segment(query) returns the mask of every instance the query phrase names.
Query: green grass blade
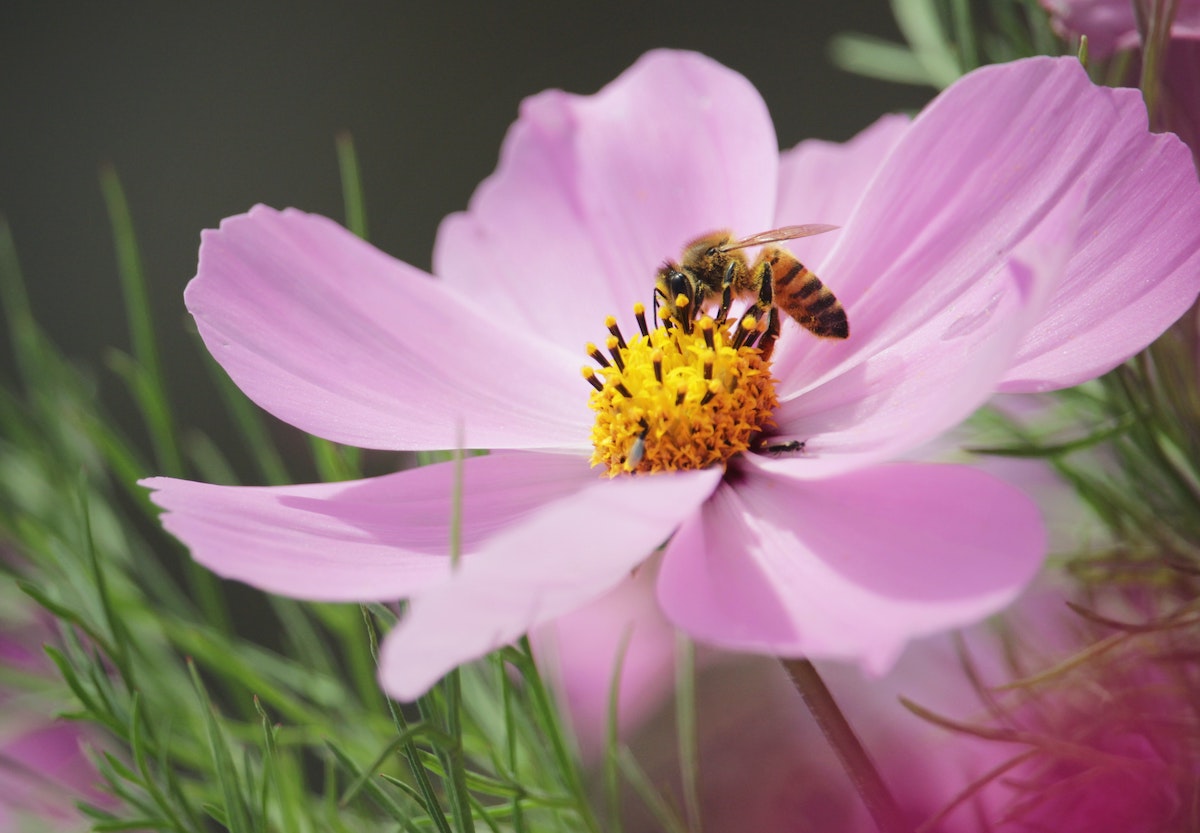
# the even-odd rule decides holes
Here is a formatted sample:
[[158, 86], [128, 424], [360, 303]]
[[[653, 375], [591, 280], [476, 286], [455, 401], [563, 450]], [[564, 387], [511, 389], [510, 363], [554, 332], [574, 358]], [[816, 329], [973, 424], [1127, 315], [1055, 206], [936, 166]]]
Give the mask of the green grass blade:
[[122, 187], [115, 171], [111, 166], [104, 166], [100, 173], [100, 183], [112, 228], [118, 268], [128, 320], [133, 355], [138, 371], [131, 381], [131, 390], [147, 423], [160, 471], [179, 478], [185, 474], [158, 356], [146, 281], [129, 207]]
[[216, 712], [194, 663], [188, 661], [188, 668], [202, 708], [212, 759], [224, 801], [222, 809], [206, 805], [206, 811], [218, 811], [216, 818], [229, 828], [229, 833], [253, 833], [244, 796], [241, 790], [240, 779], [234, 766], [231, 751], [217, 718]]
[[356, 150], [351, 134], [347, 132], [337, 134], [336, 141], [337, 157], [342, 187], [346, 221], [346, 228], [364, 240], [368, 238], [365, 200]]
[[676, 727], [684, 802], [689, 832], [698, 833], [702, 830], [699, 794], [699, 763], [695, 684], [695, 660], [693, 643], [680, 631], [676, 638]]

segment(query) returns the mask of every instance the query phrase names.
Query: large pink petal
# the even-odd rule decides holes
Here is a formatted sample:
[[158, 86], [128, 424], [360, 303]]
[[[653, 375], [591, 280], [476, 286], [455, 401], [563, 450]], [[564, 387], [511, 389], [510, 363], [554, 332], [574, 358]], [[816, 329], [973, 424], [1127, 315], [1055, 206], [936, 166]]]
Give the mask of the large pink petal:
[[603, 318], [610, 313], [632, 326], [631, 304], [639, 300], [649, 307], [655, 272], [665, 258], [677, 257], [684, 243], [708, 231], [728, 227], [749, 235], [771, 225], [777, 177], [778, 149], [771, 119], [758, 93], [744, 77], [694, 52], [652, 51], [593, 97], [549, 91], [526, 100], [503, 146], [499, 169], [477, 189], [467, 212], [447, 217], [440, 229], [434, 255], [434, 272], [514, 321], [524, 322], [574, 350], [604, 336]]
[[667, 615], [693, 636], [722, 646], [778, 655], [857, 659], [874, 672], [886, 671], [909, 639], [974, 622], [1006, 605], [1034, 575], [1045, 551], [1045, 534], [1036, 505], [1013, 487], [967, 466], [893, 464], [818, 482], [798, 480], [750, 461], [717, 492], [700, 514], [682, 526], [667, 549], [659, 579], [659, 598]]
[[430, 588], [413, 600], [408, 613], [383, 644], [380, 677], [386, 692], [399, 699], [410, 700], [422, 694], [450, 669], [507, 644], [530, 629], [578, 607], [611, 589], [665, 540], [710, 494], [722, 475], [721, 469], [710, 469], [664, 475], [595, 480], [491, 539], [477, 557], [464, 560], [452, 579]]
[[[881, 118], [845, 144], [808, 139], [780, 156], [780, 180], [774, 224], [780, 226], [813, 223], [846, 224], [887, 154], [909, 126], [911, 120], [902, 115], [889, 115]], [[806, 265], [817, 269], [838, 241], [837, 231], [784, 244]]]
[[1077, 245], [1043, 317], [1026, 338], [1007, 382], [1022, 389], [1074, 384], [1114, 366], [1160, 333], [1195, 298], [1200, 272], [1200, 190], [1184, 149], [1174, 137], [1148, 134], [1137, 92], [1094, 87], [1075, 59], [1036, 58], [977, 70], [954, 84], [924, 110], [895, 145], [822, 267], [822, 278], [836, 289], [850, 316], [851, 338], [842, 345], [801, 341], [784, 349], [803, 350], [804, 381], [825, 378], [912, 334], [1003, 268], [1024, 239], [1081, 189], [1087, 196]]
[[569, 499], [601, 482], [584, 458], [564, 455], [511, 453], [467, 458], [462, 462], [460, 482], [455, 463], [444, 463], [360, 481], [275, 487], [229, 487], [159, 477], [140, 481], [153, 491], [151, 499], [166, 512], [160, 517], [165, 528], [189, 546], [195, 559], [216, 573], [274, 593], [313, 600], [344, 601], [394, 600], [406, 597], [447, 576], [454, 527], [453, 496], [461, 485], [461, 553], [467, 562], [492, 545], [492, 541], [547, 504]]
[[[1072, 251], [1083, 202], [1082, 188], [1066, 198], [1012, 251], [1002, 269], [965, 289], [955, 302], [932, 314], [919, 328], [806, 392], [784, 393], [775, 415], [777, 426], [775, 441], [804, 440], [805, 452], [788, 465], [796, 476], [819, 478], [891, 459], [915, 449], [965, 419], [987, 399], [1011, 364], [1013, 356], [1032, 323], [1037, 320]], [[786, 390], [806, 368], [791, 364], [792, 371], [780, 386]], [[786, 353], [782, 373], [787, 373]]]
[[292, 210], [280, 212], [259, 205], [248, 214], [226, 219], [218, 230], [203, 233], [198, 273], [184, 295], [207, 347], [243, 391], [272, 414], [304, 430], [340, 442], [367, 447], [403, 449], [470, 447], [584, 447], [591, 422], [585, 387], [578, 376], [581, 359], [486, 312], [423, 273], [380, 252], [328, 219]]

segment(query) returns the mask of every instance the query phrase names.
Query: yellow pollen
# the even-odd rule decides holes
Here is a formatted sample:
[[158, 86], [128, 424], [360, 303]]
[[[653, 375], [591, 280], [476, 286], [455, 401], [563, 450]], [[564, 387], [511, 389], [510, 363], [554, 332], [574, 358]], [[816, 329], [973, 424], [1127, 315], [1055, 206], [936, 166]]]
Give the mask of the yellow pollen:
[[603, 465], [609, 478], [624, 473], [652, 473], [700, 468], [722, 464], [738, 453], [749, 450], [764, 429], [773, 426], [772, 414], [777, 402], [769, 361], [762, 359], [760, 348], [734, 344], [759, 322], [752, 320], [717, 322], [705, 314], [687, 329], [664, 318], [661, 325], [647, 333], [640, 333], [626, 342], [612, 316], [605, 323], [612, 334], [605, 342], [613, 360], [606, 365], [596, 358], [600, 351], [589, 343], [586, 350], [601, 367], [584, 369], [583, 374], [595, 389], [588, 402], [596, 414], [592, 435], [594, 449], [592, 465]]

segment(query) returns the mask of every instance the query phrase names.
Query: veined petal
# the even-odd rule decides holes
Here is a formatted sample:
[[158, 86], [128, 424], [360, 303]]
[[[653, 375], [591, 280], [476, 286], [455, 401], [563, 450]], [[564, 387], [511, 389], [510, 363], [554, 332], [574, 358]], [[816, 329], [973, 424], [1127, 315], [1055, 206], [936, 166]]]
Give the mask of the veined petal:
[[[465, 458], [461, 464], [461, 480], [453, 461], [364, 480], [277, 487], [237, 487], [206, 484], [160, 477], [143, 480], [154, 503], [166, 510], [160, 518], [165, 528], [186, 544], [197, 561], [223, 577], [235, 579], [270, 592], [305, 599], [332, 601], [389, 601], [404, 598], [449, 575], [452, 537], [459, 535], [464, 563], [490, 547], [492, 540], [548, 504], [568, 499], [599, 480], [584, 458], [557, 454], [514, 453]], [[453, 495], [461, 488], [462, 507], [459, 531], [454, 533]]]
[[887, 670], [909, 639], [974, 622], [1006, 605], [1035, 574], [1045, 550], [1045, 532], [1036, 506], [1018, 490], [971, 467], [928, 464], [894, 464], [815, 482], [792, 479], [777, 465], [770, 470], [750, 460], [740, 478], [722, 486], [700, 513], [684, 523], [666, 550], [659, 581], [659, 599], [668, 617], [695, 637], [721, 646], [788, 656], [858, 659], [875, 674]]
[[[1008, 368], [1021, 341], [1042, 312], [1071, 255], [1084, 204], [1084, 190], [1079, 186], [1031, 231], [1010, 254], [999, 273], [978, 282], [912, 332], [806, 392], [786, 394], [774, 416], [778, 427], [773, 442], [804, 440], [806, 453], [794, 460], [794, 476], [810, 478], [825, 477], [894, 458], [920, 446], [965, 419], [990, 396]], [[805, 367], [794, 364], [785, 384], [795, 384]]]
[[1076, 247], [1043, 316], [1027, 335], [1007, 382], [1024, 390], [1073, 384], [1109, 369], [1155, 337], [1194, 300], [1200, 273], [1200, 189], [1184, 148], [1173, 137], [1149, 134], [1137, 92], [1094, 87], [1075, 59], [1035, 58], [976, 70], [947, 89], [917, 117], [893, 148], [823, 266], [821, 278], [834, 287], [848, 312], [852, 336], [846, 343], [807, 345], [803, 363], [809, 380], [823, 378], [904, 337], [998, 272], [1026, 236], [1069, 195], [1082, 186], [1087, 196]]
[[579, 357], [484, 311], [427, 275], [380, 252], [330, 220], [293, 210], [278, 211], [260, 206], [203, 234], [198, 272], [184, 296], [208, 349], [243, 391], [266, 410], [301, 429], [335, 441], [369, 448], [418, 449], [466, 447], [585, 448], [591, 419], [585, 397], [579, 396]]
[[382, 648], [380, 679], [385, 691], [400, 700], [414, 700], [452, 668], [505, 645], [532, 628], [604, 594], [668, 538], [679, 524], [696, 510], [719, 482], [722, 472], [715, 468], [655, 476], [596, 479], [492, 538], [475, 558], [465, 559], [451, 579], [426, 590], [413, 600], [405, 617], [388, 636]]
[[535, 328], [574, 350], [598, 332], [607, 313], [632, 327], [631, 304], [650, 303], [656, 270], [665, 258], [678, 256], [683, 245], [701, 234], [727, 226], [745, 235], [770, 227], [777, 179], [778, 150], [772, 122], [759, 94], [744, 77], [695, 52], [652, 51], [593, 97], [549, 91], [528, 99], [505, 141], [498, 170], [476, 190], [467, 212], [448, 217], [440, 228], [434, 254], [434, 272], [490, 308]]

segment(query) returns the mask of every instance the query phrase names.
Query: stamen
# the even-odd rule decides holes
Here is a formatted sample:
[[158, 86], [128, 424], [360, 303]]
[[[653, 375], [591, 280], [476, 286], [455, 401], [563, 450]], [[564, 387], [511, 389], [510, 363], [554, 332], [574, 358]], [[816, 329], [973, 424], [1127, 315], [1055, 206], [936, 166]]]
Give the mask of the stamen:
[[708, 390], [700, 402], [701, 406], [707, 405], [720, 391], [720, 385], [714, 381], [710, 385]]
[[712, 358], [706, 358], [703, 365], [703, 376], [706, 381], [711, 381], [713, 377], [713, 372], [714, 364]]
[[611, 362], [607, 359], [595, 344], [589, 342], [585, 348], [589, 356], [602, 367], [609, 367]]
[[713, 319], [705, 318], [700, 321], [698, 326], [701, 331], [707, 345], [710, 350], [715, 350], [714, 337], [713, 333], [715, 327]]
[[617, 336], [613, 335], [606, 338], [606, 346], [613, 358], [614, 364], [622, 371], [626, 370], [624, 364], [619, 347], [619, 340]]
[[659, 384], [663, 384], [663, 377], [662, 366], [664, 358], [662, 350], [660, 349], [654, 351], [651, 355], [651, 360], [653, 365], [654, 373], [656, 380]]
[[605, 323], [607, 328], [612, 335], [616, 337], [620, 350], [624, 350], [628, 347], [621, 333], [616, 319], [612, 316], [608, 316]]
[[642, 303], [638, 302], [634, 306], [634, 312], [641, 334], [645, 337], [649, 337], [649, 332], [645, 315], [645, 308]]
[[748, 313], [740, 319], [731, 345], [736, 349], [740, 349], [745, 346], [745, 340], [755, 329], [758, 323], [757, 319], [751, 314]]
[[604, 387], [603, 383], [600, 381], [591, 367], [585, 366], [582, 369], [582, 375], [596, 390], [603, 391]]
[[632, 399], [633, 395], [623, 383], [618, 381], [612, 384], [615, 390], [616, 390], [628, 399]]
[[680, 312], [679, 321], [685, 333], [689, 335], [692, 333], [692, 321], [693, 313], [688, 310], [691, 299], [682, 293], [676, 296], [676, 308]]

